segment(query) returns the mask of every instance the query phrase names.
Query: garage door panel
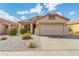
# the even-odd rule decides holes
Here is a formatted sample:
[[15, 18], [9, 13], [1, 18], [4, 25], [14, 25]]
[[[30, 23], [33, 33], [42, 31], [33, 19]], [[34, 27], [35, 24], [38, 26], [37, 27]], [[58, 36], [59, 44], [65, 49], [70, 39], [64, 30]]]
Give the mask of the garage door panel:
[[61, 24], [44, 24], [40, 25], [40, 35], [63, 35], [63, 25]]

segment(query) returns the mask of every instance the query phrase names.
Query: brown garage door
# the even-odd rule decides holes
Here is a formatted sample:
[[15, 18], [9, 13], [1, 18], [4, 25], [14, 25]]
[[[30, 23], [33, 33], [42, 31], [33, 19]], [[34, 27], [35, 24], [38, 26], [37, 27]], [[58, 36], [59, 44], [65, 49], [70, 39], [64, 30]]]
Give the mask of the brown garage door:
[[63, 24], [41, 24], [39, 30], [39, 34], [42, 35], [63, 35]]

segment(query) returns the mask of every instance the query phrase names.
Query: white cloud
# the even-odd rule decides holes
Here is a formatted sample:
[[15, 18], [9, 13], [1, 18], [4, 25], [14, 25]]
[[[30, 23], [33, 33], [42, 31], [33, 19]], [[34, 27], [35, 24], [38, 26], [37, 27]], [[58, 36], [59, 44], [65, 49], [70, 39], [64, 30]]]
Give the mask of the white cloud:
[[[43, 8], [48, 8], [48, 12], [51, 11], [56, 10], [56, 6], [60, 4], [63, 4], [61, 3], [45, 3], [42, 5], [38, 3], [37, 5], [32, 8], [31, 8], [28, 10], [17, 11], [17, 14], [21, 15], [30, 14], [34, 14], [32, 13], [36, 14], [41, 15], [45, 13], [45, 9], [44, 11]], [[62, 13], [58, 12], [56, 12], [60, 14]]]
[[12, 16], [7, 12], [3, 10], [0, 10], [0, 18], [1, 18], [12, 21], [16, 22], [20, 20], [19, 19], [13, 16]]
[[26, 9], [25, 12], [27, 15], [29, 13]]
[[30, 13], [37, 13], [39, 16], [42, 12], [42, 8], [43, 9], [42, 5], [38, 4], [35, 6], [35, 7], [30, 9]]
[[44, 3], [44, 5], [47, 9], [48, 7], [48, 11], [56, 10], [56, 6], [62, 3]]
[[35, 13], [39, 15], [43, 13], [42, 9], [43, 9], [42, 5], [41, 4], [37, 4], [35, 7], [28, 10], [17, 11], [17, 14], [22, 15]]
[[62, 15], [64, 15], [60, 12], [56, 12], [57, 14]]
[[23, 11], [17, 11], [17, 14], [24, 15], [26, 13]]
[[22, 16], [21, 18], [22, 20], [26, 19], [26, 16]]
[[17, 11], [17, 14], [24, 15], [25, 14], [27, 14], [30, 13], [26, 10], [22, 11]]
[[77, 12], [73, 11], [72, 11], [68, 14], [73, 15]]

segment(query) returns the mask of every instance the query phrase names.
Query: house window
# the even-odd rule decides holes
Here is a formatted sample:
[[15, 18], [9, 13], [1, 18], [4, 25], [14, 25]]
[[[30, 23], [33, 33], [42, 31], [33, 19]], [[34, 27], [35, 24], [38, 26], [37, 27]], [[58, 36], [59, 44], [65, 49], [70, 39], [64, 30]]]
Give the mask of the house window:
[[54, 15], [52, 16], [53, 15], [49, 16], [49, 20], [55, 20], [55, 16]]

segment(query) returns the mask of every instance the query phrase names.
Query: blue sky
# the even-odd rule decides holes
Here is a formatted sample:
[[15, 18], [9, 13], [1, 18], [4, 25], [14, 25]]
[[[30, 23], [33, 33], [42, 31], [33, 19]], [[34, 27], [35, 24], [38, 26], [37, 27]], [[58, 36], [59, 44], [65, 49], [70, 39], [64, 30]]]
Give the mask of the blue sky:
[[57, 13], [70, 19], [71, 20], [79, 19], [79, 3], [0, 3], [0, 17], [3, 17], [13, 21], [20, 20], [25, 20], [26, 19], [27, 20], [35, 16], [46, 15], [44, 14], [51, 13]]

